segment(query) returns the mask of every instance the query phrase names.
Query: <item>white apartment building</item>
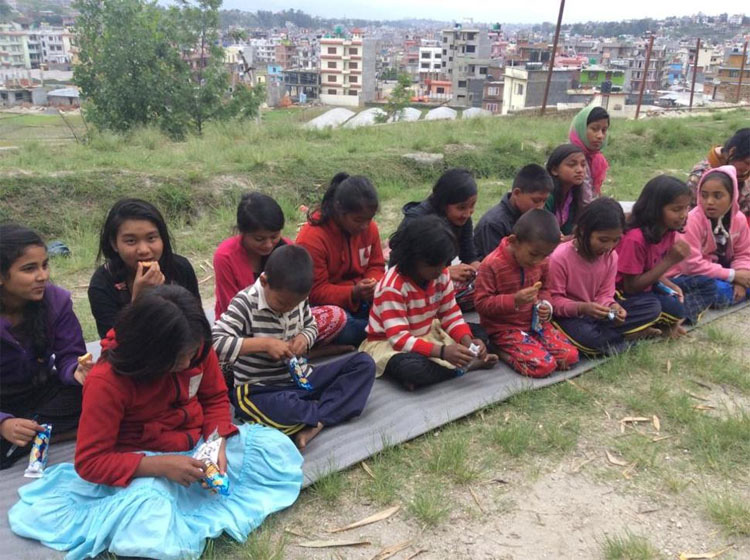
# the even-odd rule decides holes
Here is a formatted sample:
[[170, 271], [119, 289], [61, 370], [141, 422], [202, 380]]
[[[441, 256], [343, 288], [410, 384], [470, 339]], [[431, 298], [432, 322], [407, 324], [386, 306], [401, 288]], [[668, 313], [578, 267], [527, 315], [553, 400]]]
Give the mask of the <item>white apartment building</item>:
[[427, 47], [423, 46], [419, 48], [419, 64], [418, 71], [420, 74], [429, 73], [438, 73], [442, 72], [442, 51], [441, 47]]
[[321, 101], [325, 104], [351, 106], [360, 106], [367, 102], [374, 101], [376, 92], [375, 67], [375, 54], [374, 41], [365, 39], [362, 32], [355, 29], [350, 37], [324, 37], [320, 39], [320, 49]]
[[256, 39], [252, 39], [248, 42], [251, 47], [253, 63], [256, 66], [274, 64], [276, 60], [276, 48], [281, 42], [281, 37], [270, 37], [272, 38]]
[[70, 65], [73, 57], [71, 45], [72, 34], [66, 28], [43, 26], [39, 28], [23, 29], [19, 24], [12, 23], [0, 25], [0, 67], [11, 68], [23, 68], [27, 69], [38, 68], [43, 65]]

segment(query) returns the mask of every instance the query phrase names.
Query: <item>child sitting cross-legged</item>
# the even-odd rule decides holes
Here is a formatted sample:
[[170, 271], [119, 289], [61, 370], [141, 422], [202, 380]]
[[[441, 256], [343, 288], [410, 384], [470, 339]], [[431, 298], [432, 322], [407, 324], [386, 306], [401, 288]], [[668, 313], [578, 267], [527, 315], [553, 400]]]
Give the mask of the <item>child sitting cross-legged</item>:
[[248, 421], [268, 425], [293, 436], [300, 450], [326, 426], [332, 426], [359, 415], [363, 410], [374, 381], [374, 363], [368, 355], [359, 353], [322, 365], [314, 366], [302, 376], [295, 374], [288, 362], [305, 356], [316, 339], [317, 328], [307, 299], [313, 284], [313, 262], [306, 248], [288, 244], [277, 249], [268, 258], [264, 271], [253, 285], [239, 292], [231, 301], [227, 310], [213, 325], [213, 340], [220, 359], [232, 365], [235, 387], [231, 392], [238, 416]]
[[521, 216], [514, 226], [512, 234], [502, 240], [498, 248], [485, 258], [479, 269], [475, 301], [481, 324], [486, 330], [491, 340], [501, 351], [500, 357], [520, 373], [532, 377], [546, 377], [557, 369], [567, 369], [578, 361], [578, 351], [550, 323], [553, 309], [548, 300], [550, 296], [547, 287], [548, 256], [554, 251], [560, 240], [560, 230], [554, 215], [544, 210], [534, 209]]
[[[390, 241], [391, 252], [390, 267], [385, 276], [378, 284], [367, 330], [367, 339], [360, 348], [374, 357], [377, 367], [377, 374], [393, 378], [409, 391], [459, 376], [465, 371], [480, 367], [490, 367], [499, 361], [496, 355], [488, 354], [482, 341], [474, 337], [457, 304], [448, 266], [456, 254], [455, 238], [446, 222], [433, 214], [403, 221]], [[470, 351], [471, 345], [476, 345], [477, 353]]]

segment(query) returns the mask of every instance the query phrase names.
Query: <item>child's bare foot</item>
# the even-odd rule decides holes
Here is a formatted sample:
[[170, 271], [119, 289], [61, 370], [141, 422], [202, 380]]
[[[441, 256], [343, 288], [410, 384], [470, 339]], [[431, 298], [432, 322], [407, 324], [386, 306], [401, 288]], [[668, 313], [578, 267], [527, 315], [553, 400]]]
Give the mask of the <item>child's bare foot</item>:
[[467, 371], [471, 371], [479, 369], [489, 369], [495, 366], [499, 361], [499, 357], [495, 354], [490, 354], [488, 353], [484, 360], [474, 359], [467, 367]]
[[662, 335], [662, 331], [657, 328], [653, 327], [649, 327], [637, 332], [628, 334], [623, 337], [627, 340], [637, 340], [657, 337]]
[[674, 325], [668, 329], [664, 332], [665, 336], [671, 339], [677, 339], [687, 334], [687, 331], [681, 322]]
[[512, 360], [511, 355], [505, 352], [499, 351], [497, 355], [498, 355], [499, 359], [508, 364], [512, 364]]
[[570, 365], [564, 360], [556, 360], [556, 369], [559, 371], [565, 371], [570, 369]]
[[319, 422], [317, 426], [313, 426], [307, 427], [299, 432], [294, 436], [294, 440], [296, 445], [300, 450], [300, 451], [304, 451], [306, 446], [323, 428], [323, 424]]

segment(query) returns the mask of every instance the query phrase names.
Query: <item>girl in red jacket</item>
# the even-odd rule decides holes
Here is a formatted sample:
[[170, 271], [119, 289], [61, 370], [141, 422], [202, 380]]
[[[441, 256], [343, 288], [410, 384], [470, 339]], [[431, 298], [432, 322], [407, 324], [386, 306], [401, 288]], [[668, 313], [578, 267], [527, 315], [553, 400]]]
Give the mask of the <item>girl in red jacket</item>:
[[339, 335], [333, 340], [333, 344], [358, 346], [364, 340], [368, 317], [377, 282], [384, 276], [385, 265], [378, 228], [373, 218], [379, 207], [377, 192], [367, 177], [339, 173], [332, 180], [319, 207], [308, 214], [308, 223], [304, 224], [297, 237], [296, 242], [306, 248], [312, 257], [314, 269], [314, 282], [309, 298], [310, 305], [334, 305], [344, 308], [347, 313], [347, 323]]
[[[258, 425], [233, 426], [227, 391], [211, 341], [210, 327], [197, 299], [182, 287], [163, 285], [146, 291], [127, 307], [102, 342], [102, 356], [84, 381], [83, 404], [74, 464], [52, 465], [41, 479], [20, 489], [21, 500], [9, 511], [10, 526], [17, 534], [69, 552], [71, 558], [93, 557], [105, 551], [118, 555], [157, 558], [198, 558], [207, 538], [219, 536], [223, 530], [240, 542], [269, 514], [294, 503], [302, 483], [301, 456], [289, 439], [278, 431]], [[207, 475], [206, 463], [192, 457], [196, 447], [215, 432], [223, 438], [216, 460], [217, 469], [229, 478], [229, 495], [215, 494], [198, 484]]]

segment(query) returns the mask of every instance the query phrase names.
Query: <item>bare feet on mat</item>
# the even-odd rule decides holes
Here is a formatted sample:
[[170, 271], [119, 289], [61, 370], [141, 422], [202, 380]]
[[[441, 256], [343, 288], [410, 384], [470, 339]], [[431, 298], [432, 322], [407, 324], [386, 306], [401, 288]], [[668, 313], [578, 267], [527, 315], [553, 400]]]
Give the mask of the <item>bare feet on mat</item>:
[[467, 367], [467, 371], [472, 371], [478, 369], [490, 369], [498, 363], [500, 359], [496, 354], [487, 354], [484, 360], [474, 359]]
[[564, 360], [556, 360], [556, 369], [559, 371], [565, 371], [570, 369], [570, 365]]
[[637, 332], [628, 334], [623, 337], [627, 340], [637, 340], [658, 337], [663, 333], [657, 328], [653, 327], [649, 327]]
[[334, 345], [332, 344], [313, 348], [309, 352], [308, 357], [312, 359], [343, 354], [356, 351], [355, 347], [351, 345]]
[[300, 451], [304, 451], [306, 446], [324, 427], [322, 423], [318, 423], [318, 426], [313, 426], [307, 427], [297, 433], [294, 437], [294, 441], [296, 445]]
[[677, 323], [664, 331], [664, 335], [668, 338], [673, 339], [678, 339], [687, 334], [687, 330], [681, 323]]

